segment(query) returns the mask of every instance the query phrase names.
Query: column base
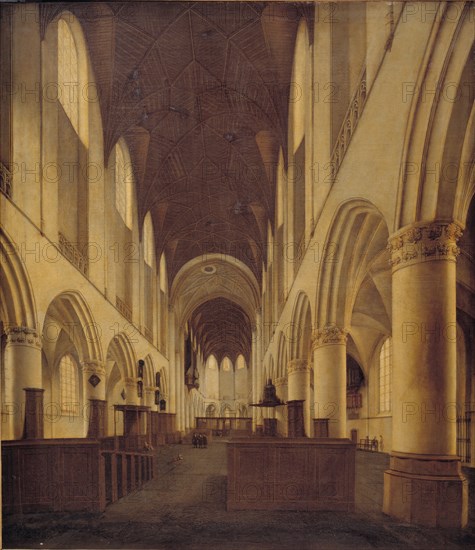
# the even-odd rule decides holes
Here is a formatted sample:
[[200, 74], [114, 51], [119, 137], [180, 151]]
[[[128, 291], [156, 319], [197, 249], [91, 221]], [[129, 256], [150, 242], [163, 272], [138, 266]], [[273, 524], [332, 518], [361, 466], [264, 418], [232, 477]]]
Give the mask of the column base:
[[461, 472], [460, 458], [453, 456], [420, 455], [405, 453], [397, 453], [393, 452], [390, 456], [390, 469], [384, 472], [384, 491], [383, 512], [403, 522], [431, 527], [456, 528], [462, 528], [467, 525], [468, 517], [468, 482]]

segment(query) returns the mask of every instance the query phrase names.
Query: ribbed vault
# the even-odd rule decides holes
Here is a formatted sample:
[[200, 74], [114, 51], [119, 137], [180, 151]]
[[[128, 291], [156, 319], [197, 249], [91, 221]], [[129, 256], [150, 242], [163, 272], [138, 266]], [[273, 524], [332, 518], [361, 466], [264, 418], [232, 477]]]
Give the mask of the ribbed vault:
[[305, 4], [284, 5], [261, 3], [126, 2], [122, 3], [53, 4], [41, 6], [42, 29], [62, 11], [67, 9], [76, 15], [84, 29], [98, 86], [103, 120], [105, 153], [106, 158], [119, 138], [124, 137], [129, 147], [136, 177], [140, 226], [147, 212], [151, 210], [158, 258], [165, 250], [171, 283], [182, 266], [195, 256], [210, 252], [233, 255], [246, 263], [260, 281], [268, 221], [273, 219], [275, 196], [272, 165], [276, 165], [279, 146], [286, 150], [289, 84], [294, 43], [299, 19], [311, 16], [312, 10]]
[[204, 303], [193, 312], [190, 324], [193, 332], [199, 342], [205, 360], [213, 354], [219, 363], [227, 355], [234, 364], [241, 353], [249, 364], [251, 353], [251, 322], [240, 306], [224, 298], [217, 298]]

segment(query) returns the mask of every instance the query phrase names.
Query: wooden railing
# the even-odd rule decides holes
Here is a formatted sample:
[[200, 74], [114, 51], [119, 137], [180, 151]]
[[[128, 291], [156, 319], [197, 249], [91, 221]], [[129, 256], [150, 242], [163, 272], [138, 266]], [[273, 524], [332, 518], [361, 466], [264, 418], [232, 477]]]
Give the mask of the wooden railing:
[[471, 412], [467, 412], [465, 415], [457, 417], [456, 423], [457, 439], [456, 441], [457, 445], [457, 454], [460, 458], [462, 463], [471, 463]]
[[104, 495], [105, 505], [112, 503], [132, 492], [141, 488], [144, 483], [154, 478], [154, 460], [152, 454], [103, 450], [101, 453], [101, 466], [103, 471], [104, 481]]
[[364, 67], [360, 76], [357, 87], [351, 100], [338, 135], [331, 157], [331, 161], [332, 181], [334, 181], [350, 143], [353, 134], [363, 111], [366, 99], [366, 67]]
[[127, 303], [117, 296], [116, 297], [116, 306], [119, 311], [127, 320], [131, 322], [132, 320], [132, 310], [130, 306]]
[[379, 443], [377, 439], [372, 439], [366, 438], [364, 439], [360, 439], [359, 443], [357, 444], [357, 448], [360, 450], [370, 451], [374, 452], [378, 452], [379, 447]]
[[143, 333], [147, 340], [151, 343], [153, 343], [153, 333], [151, 329], [146, 326], [144, 326], [143, 329]]
[[238, 432], [243, 434], [246, 433], [250, 435], [252, 432], [252, 418], [246, 417], [196, 417], [196, 430], [203, 430], [207, 429], [211, 431], [214, 436], [227, 436]]
[[305, 228], [300, 239], [294, 251], [294, 256], [295, 268], [294, 272], [296, 275], [298, 271], [305, 255], [306, 249], [305, 244], [306, 246], [305, 237]]
[[4, 513], [25, 513], [77, 511], [100, 512], [104, 510], [106, 505], [138, 489], [146, 482], [154, 477], [154, 455], [150, 452], [139, 450], [123, 450], [115, 448], [114, 438], [105, 438], [104, 440], [84, 439], [54, 439], [2, 441], [2, 474], [3, 508]]
[[13, 189], [12, 182], [12, 175], [10, 171], [0, 162], [0, 191], [5, 194], [8, 198], [12, 199], [12, 193]]
[[88, 275], [88, 267], [87, 258], [80, 252], [75, 244], [71, 242], [61, 233], [59, 233], [59, 248], [64, 257], [70, 261], [74, 266], [86, 276]]

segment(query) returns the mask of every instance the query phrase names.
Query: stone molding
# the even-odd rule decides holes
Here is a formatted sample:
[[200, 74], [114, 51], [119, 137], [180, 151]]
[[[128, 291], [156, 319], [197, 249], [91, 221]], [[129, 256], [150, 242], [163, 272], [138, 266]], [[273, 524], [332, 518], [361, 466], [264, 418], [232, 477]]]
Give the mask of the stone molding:
[[41, 348], [41, 340], [39, 335], [36, 329], [31, 328], [23, 326], [9, 326], [11, 327], [6, 327], [5, 332], [7, 336], [7, 345], [24, 345], [39, 348]]
[[81, 362], [81, 366], [85, 374], [95, 374], [99, 376], [105, 376], [106, 372], [105, 365], [103, 362], [96, 360], [86, 360]]
[[312, 337], [312, 350], [325, 345], [336, 344], [342, 345], [346, 344], [348, 332], [345, 330], [340, 328], [335, 325], [331, 324], [324, 327], [325, 328], [314, 330]]
[[455, 456], [420, 455], [405, 453], [400, 453], [396, 451], [391, 451], [390, 456], [390, 469], [395, 471], [414, 475], [435, 476], [456, 476], [461, 474], [461, 465], [459, 457]]
[[288, 375], [290, 375], [299, 372], [309, 372], [309, 367], [306, 360], [302, 359], [294, 359], [290, 361], [289, 360], [287, 367]]
[[446, 260], [455, 261], [460, 252], [460, 248], [456, 245], [462, 234], [462, 229], [459, 224], [452, 222], [443, 222], [439, 222], [415, 224], [408, 228], [402, 230], [389, 238], [387, 247], [391, 254], [390, 263], [393, 269], [421, 262], [432, 260]]

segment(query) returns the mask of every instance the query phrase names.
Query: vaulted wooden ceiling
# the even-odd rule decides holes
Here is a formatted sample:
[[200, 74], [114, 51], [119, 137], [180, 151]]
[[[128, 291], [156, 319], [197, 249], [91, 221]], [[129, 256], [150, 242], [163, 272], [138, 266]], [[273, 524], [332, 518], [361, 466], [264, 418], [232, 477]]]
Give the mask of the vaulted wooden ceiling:
[[141, 2], [120, 3], [48, 4], [40, 6], [43, 29], [60, 11], [67, 9], [75, 14], [83, 26], [100, 95], [106, 160], [119, 137], [125, 137], [135, 169], [140, 227], [147, 212], [152, 214], [158, 258], [165, 250], [170, 284], [181, 267], [192, 258], [211, 252], [223, 253], [236, 257], [249, 265], [260, 285], [268, 223], [274, 216], [275, 190], [275, 170], [280, 146], [286, 153], [289, 84], [297, 26], [301, 17], [311, 17], [312, 3], [282, 4], [259, 2]]
[[238, 305], [224, 298], [217, 298], [204, 303], [194, 311], [190, 321], [190, 326], [199, 343], [203, 357], [207, 359], [212, 353], [216, 358], [219, 365], [225, 356], [228, 356], [234, 364], [241, 353], [249, 365], [251, 354], [251, 324], [248, 317]]

